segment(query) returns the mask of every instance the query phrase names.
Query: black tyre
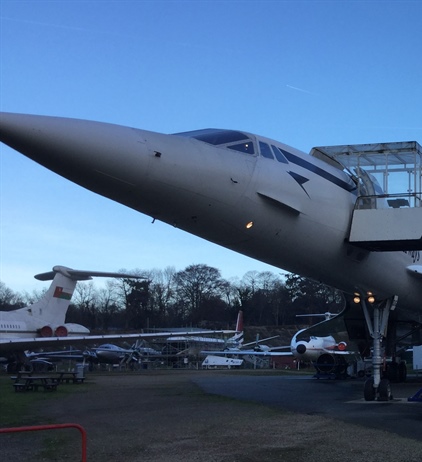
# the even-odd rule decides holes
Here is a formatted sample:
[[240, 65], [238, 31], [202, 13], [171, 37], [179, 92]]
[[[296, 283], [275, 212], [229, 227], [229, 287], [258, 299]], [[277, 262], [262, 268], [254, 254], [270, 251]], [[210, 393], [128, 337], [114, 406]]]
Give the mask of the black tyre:
[[376, 396], [376, 392], [374, 386], [373, 387], [374, 381], [372, 377], [366, 380], [364, 386], [364, 397], [365, 401], [374, 401]]
[[379, 401], [388, 401], [392, 399], [392, 395], [391, 391], [390, 382], [388, 379], [382, 379], [379, 385], [378, 392], [379, 398], [378, 396]]

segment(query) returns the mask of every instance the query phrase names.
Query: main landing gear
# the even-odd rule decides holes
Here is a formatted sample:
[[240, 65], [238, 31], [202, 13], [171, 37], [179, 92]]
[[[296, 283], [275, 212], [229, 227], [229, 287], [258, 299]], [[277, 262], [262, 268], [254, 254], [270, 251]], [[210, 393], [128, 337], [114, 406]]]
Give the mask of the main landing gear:
[[379, 382], [378, 387], [375, 386], [375, 381], [374, 377], [366, 379], [364, 386], [364, 397], [365, 401], [373, 401], [376, 399], [379, 401], [388, 401], [393, 399], [390, 385], [390, 381], [387, 379], [381, 379]]
[[372, 356], [373, 376], [366, 380], [364, 387], [364, 399], [367, 401], [379, 400], [377, 401], [388, 401], [393, 399], [389, 380], [382, 377], [382, 360], [381, 349], [383, 340], [386, 338], [389, 317], [390, 313], [396, 308], [398, 297], [394, 296], [393, 298], [377, 303], [370, 296], [367, 301], [371, 304], [372, 310], [372, 319], [368, 308], [367, 303], [363, 297], [359, 300], [361, 304], [369, 332], [373, 340], [373, 352]]

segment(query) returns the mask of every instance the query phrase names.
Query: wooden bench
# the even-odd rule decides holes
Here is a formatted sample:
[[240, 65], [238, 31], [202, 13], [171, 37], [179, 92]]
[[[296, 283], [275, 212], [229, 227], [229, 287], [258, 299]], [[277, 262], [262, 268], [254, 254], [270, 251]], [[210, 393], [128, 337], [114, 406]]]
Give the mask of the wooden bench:
[[45, 391], [56, 391], [57, 389], [58, 384], [59, 383], [51, 381], [53, 382], [47, 382], [42, 385], [43, 386]]
[[58, 382], [53, 377], [47, 376], [28, 376], [26, 377], [12, 377], [12, 380], [15, 380], [13, 384], [15, 391], [38, 391], [38, 388], [41, 387], [46, 391], [57, 391]]
[[28, 389], [27, 385], [26, 383], [16, 382], [13, 385], [15, 389], [15, 392], [22, 391], [27, 391]]
[[56, 379], [58, 383], [65, 383], [63, 382], [70, 383], [83, 383], [85, 378], [86, 377], [81, 377], [75, 372], [59, 372], [58, 375], [57, 379]]

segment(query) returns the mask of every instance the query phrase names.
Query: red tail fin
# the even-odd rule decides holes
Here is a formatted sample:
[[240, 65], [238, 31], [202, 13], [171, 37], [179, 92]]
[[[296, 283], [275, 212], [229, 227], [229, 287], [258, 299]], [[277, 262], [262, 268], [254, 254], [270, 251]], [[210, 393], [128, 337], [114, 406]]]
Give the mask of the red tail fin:
[[238, 316], [236, 326], [236, 332], [242, 332], [243, 330], [243, 311], [240, 310], [238, 314]]

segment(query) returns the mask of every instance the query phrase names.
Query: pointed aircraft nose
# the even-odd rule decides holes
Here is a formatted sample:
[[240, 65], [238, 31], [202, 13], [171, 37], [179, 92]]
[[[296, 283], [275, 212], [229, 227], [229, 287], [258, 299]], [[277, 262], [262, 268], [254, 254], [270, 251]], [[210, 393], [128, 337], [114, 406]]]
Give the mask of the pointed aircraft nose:
[[[31, 159], [64, 176], [68, 177], [69, 170], [87, 167], [98, 169], [98, 161], [107, 162], [114, 156], [114, 165], [119, 164], [116, 154], [130, 152], [131, 148], [138, 147], [138, 153], [146, 143], [142, 131], [116, 125], [77, 119], [8, 113], [0, 113], [0, 141], [8, 145]], [[110, 171], [114, 166], [106, 165]]]
[[0, 113], [0, 141], [56, 173], [90, 190], [131, 206], [130, 197], [137, 186], [146, 187], [148, 158], [153, 156], [146, 140], [149, 135], [155, 140], [164, 135], [112, 124], [77, 119], [9, 113]]

